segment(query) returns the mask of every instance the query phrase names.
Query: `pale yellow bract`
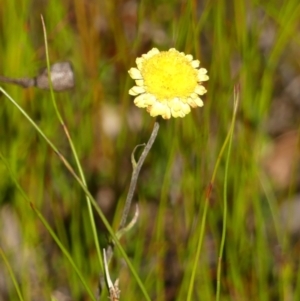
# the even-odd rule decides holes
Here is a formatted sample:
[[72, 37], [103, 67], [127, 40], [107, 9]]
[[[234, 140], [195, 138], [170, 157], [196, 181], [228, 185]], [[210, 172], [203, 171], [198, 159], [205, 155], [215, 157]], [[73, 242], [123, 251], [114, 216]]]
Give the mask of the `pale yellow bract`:
[[152, 117], [161, 116], [165, 119], [169, 119], [172, 117], [183, 117], [191, 111], [191, 107], [194, 108], [203, 106], [203, 102], [200, 97], [208, 91], [202, 86], [202, 82], [208, 80], [207, 70], [203, 68], [199, 68], [200, 64], [199, 60], [193, 60], [192, 55], [187, 55], [172, 48], [167, 51], [160, 52], [157, 48], [154, 48], [147, 53], [136, 59], [137, 68], [132, 68], [128, 71], [130, 76], [135, 80], [136, 85], [129, 90], [130, 95], [136, 96], [134, 100], [135, 105], [141, 108], [146, 108]]

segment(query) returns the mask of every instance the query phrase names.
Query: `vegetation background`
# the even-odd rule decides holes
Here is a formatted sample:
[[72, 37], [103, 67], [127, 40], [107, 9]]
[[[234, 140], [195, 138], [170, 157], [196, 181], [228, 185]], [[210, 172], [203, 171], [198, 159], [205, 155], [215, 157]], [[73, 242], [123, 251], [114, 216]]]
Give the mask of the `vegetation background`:
[[[155, 47], [165, 51], [172, 47], [194, 55], [208, 71], [210, 79], [205, 85], [209, 91], [204, 97], [205, 105], [182, 119], [173, 119], [161, 122], [158, 136], [141, 172], [134, 200], [139, 203], [140, 217], [134, 228], [123, 237], [121, 242], [152, 300], [182, 300], [187, 298], [192, 268], [196, 266], [197, 270], [192, 299], [209, 301], [216, 299], [217, 268], [223, 223], [224, 204], [228, 204], [225, 247], [222, 259], [220, 300], [300, 300], [299, 245], [299, 147], [298, 138], [300, 98], [300, 5], [298, 0], [237, 0], [169, 1], [99, 0], [20, 0], [0, 0], [0, 74], [13, 77], [34, 76], [46, 63], [44, 40], [41, 18], [43, 14], [48, 34], [49, 55], [51, 63], [68, 60], [73, 63], [77, 86], [71, 91], [56, 94], [56, 101], [74, 142], [91, 192], [115, 230], [118, 224], [128, 189], [132, 168], [130, 158], [134, 146], [148, 141], [154, 121], [146, 112], [135, 107], [128, 91], [133, 84], [127, 72], [135, 63], [135, 58]], [[36, 214], [21, 195], [11, 177], [12, 172], [31, 201], [42, 213], [72, 257], [96, 297], [100, 270], [83, 191], [51, 149], [18, 110], [1, 93], [0, 98], [0, 249], [0, 300], [17, 300], [18, 296], [4, 258], [8, 261], [25, 300], [86, 300], [91, 299], [74, 270]], [[28, 89], [2, 84], [5, 89], [35, 121], [73, 166], [75, 162], [66, 138], [56, 116], [49, 92], [32, 88]], [[209, 203], [204, 242], [199, 260], [195, 257], [206, 194], [219, 153], [230, 127], [233, 111], [233, 87], [240, 84], [240, 99], [227, 178], [225, 175], [226, 158], [222, 156]], [[117, 250], [110, 266], [111, 278], [120, 278], [121, 300], [143, 300], [144, 296]], [[101, 246], [106, 247], [108, 234], [99, 217], [95, 216]]]

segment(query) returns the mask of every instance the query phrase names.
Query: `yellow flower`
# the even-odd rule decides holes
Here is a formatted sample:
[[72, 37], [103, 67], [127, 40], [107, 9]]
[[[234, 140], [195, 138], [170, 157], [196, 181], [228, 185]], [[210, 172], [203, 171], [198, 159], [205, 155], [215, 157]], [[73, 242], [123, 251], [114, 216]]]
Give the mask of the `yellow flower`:
[[183, 117], [191, 111], [191, 107], [194, 108], [203, 106], [203, 102], [200, 97], [208, 91], [202, 85], [202, 81], [208, 81], [207, 70], [203, 68], [199, 68], [200, 64], [199, 60], [193, 60], [192, 55], [187, 55], [172, 48], [168, 51], [161, 52], [156, 48], [154, 48], [147, 53], [136, 59], [137, 68], [132, 68], [128, 71], [130, 76], [135, 80], [136, 85], [129, 90], [130, 95], [136, 96], [134, 100], [135, 105], [141, 108], [146, 108], [152, 117], [160, 115], [165, 119], [169, 119], [172, 117]]

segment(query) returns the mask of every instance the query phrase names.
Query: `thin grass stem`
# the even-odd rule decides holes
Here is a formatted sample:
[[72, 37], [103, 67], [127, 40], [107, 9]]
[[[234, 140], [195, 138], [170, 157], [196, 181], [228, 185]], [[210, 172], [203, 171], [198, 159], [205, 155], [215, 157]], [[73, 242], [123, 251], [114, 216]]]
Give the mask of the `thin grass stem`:
[[[60, 123], [64, 131], [67, 138], [72, 151], [81, 180], [85, 187], [87, 186], [84, 174], [77, 152], [70, 134], [66, 125], [58, 109], [54, 93], [51, 79], [50, 66], [49, 54], [48, 50], [47, 35], [46, 27], [44, 21], [43, 16], [41, 16], [42, 23], [44, 35], [44, 38], [46, 54], [47, 65], [49, 81], [52, 102], [57, 116]], [[86, 198], [88, 209], [90, 221], [92, 229], [93, 236], [96, 248], [97, 254], [101, 269], [101, 271], [104, 271], [104, 267], [101, 252], [100, 244], [98, 238], [96, 226], [94, 218], [93, 213], [91, 202], [87, 195]]]
[[22, 295], [20, 287], [17, 280], [15, 276], [12, 268], [4, 252], [0, 246], [0, 255], [2, 258], [6, 266], [12, 280], [18, 296], [20, 301], [24, 301], [24, 299]]
[[222, 264], [222, 260], [224, 249], [226, 236], [227, 220], [227, 191], [228, 179], [229, 167], [230, 157], [232, 145], [232, 141], [235, 125], [236, 115], [239, 102], [239, 90], [236, 86], [235, 88], [234, 95], [234, 110], [231, 125], [229, 132], [229, 141], [226, 160], [225, 167], [224, 178], [223, 201], [223, 218], [222, 233], [220, 246], [218, 259], [217, 276], [217, 284], [216, 297], [216, 301], [220, 301], [220, 292], [221, 278]]
[[222, 146], [216, 161], [210, 183], [209, 184], [206, 193], [205, 197], [205, 201], [200, 229], [200, 233], [197, 245], [195, 259], [193, 265], [192, 273], [190, 278], [187, 297], [187, 301], [191, 301], [192, 299], [192, 295], [194, 287], [198, 265], [199, 260], [204, 237], [205, 229], [206, 225], [206, 221], [208, 209], [210, 198], [214, 183], [217, 171], [222, 157], [228, 143], [230, 139], [231, 131], [229, 131]]

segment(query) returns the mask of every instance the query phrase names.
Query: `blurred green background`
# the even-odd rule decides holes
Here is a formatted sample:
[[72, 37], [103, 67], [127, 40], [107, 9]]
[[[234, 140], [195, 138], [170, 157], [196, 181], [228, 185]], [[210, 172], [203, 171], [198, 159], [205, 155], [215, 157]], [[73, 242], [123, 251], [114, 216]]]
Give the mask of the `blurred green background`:
[[[209, 73], [210, 81], [203, 83], [209, 92], [203, 97], [205, 107], [196, 109], [183, 119], [173, 119], [161, 122], [158, 136], [141, 172], [134, 201], [139, 203], [140, 216], [137, 224], [121, 241], [152, 300], [186, 300], [192, 267], [198, 264], [193, 300], [216, 300], [216, 270], [221, 237], [224, 184], [227, 188], [228, 208], [227, 232], [221, 280], [221, 300], [300, 300], [299, 249], [300, 213], [298, 156], [299, 152], [298, 133], [300, 98], [300, 5], [298, 0], [248, 0], [161, 1], [73, 0], [0, 0], [0, 74], [13, 77], [35, 76], [46, 63], [44, 40], [41, 19], [42, 14], [47, 28], [50, 63], [68, 60], [73, 64], [77, 84], [73, 90], [56, 94], [56, 100], [77, 149], [89, 189], [115, 230], [119, 222], [132, 171], [130, 156], [135, 145], [148, 141], [155, 120], [145, 111], [136, 108], [128, 91], [134, 84], [127, 72], [134, 65], [137, 57], [155, 47], [165, 51], [172, 47], [193, 55]], [[56, 155], [15, 107], [1, 93], [0, 98], [0, 152], [33, 204], [41, 211], [71, 255], [96, 296], [100, 270], [83, 192]], [[89, 300], [88, 295], [74, 271], [34, 212], [18, 191], [3, 161], [0, 165], [0, 246], [9, 261], [20, 286], [25, 300], [48, 300], [53, 296], [59, 300]], [[75, 162], [63, 130], [56, 117], [49, 92], [32, 88], [26, 89], [6, 84], [0, 85], [24, 108], [73, 166]], [[199, 263], [195, 256], [205, 196], [219, 152], [228, 132], [233, 112], [233, 87], [240, 84], [240, 102], [233, 141], [228, 180], [224, 182], [225, 159], [221, 158], [209, 205], [205, 238]], [[140, 289], [117, 251], [110, 268], [112, 278], [120, 278], [121, 300], [144, 299]], [[17, 300], [17, 295], [4, 262], [0, 258], [0, 300]], [[99, 217], [95, 214], [99, 238], [102, 246], [106, 247], [108, 235]]]

